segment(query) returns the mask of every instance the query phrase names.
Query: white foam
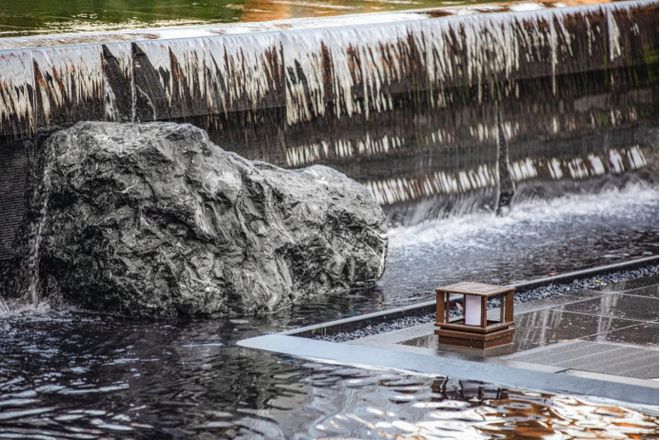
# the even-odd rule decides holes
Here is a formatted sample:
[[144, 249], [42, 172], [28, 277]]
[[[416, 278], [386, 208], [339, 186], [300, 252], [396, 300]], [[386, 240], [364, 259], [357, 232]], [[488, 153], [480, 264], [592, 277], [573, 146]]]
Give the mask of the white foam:
[[479, 213], [433, 221], [409, 227], [398, 227], [389, 231], [390, 247], [395, 248], [432, 244], [440, 246], [444, 243], [456, 245], [461, 241], [466, 246], [482, 246], [488, 243], [480, 243], [479, 237], [484, 235], [511, 234], [512, 230], [527, 234], [534, 234], [534, 225], [562, 221], [569, 217], [575, 219], [599, 216], [635, 217], [638, 207], [658, 204], [658, 188], [638, 185], [630, 185], [622, 189], [611, 189], [595, 194], [569, 195], [550, 200], [532, 200], [513, 206], [508, 216], [498, 217], [491, 213]]
[[7, 318], [22, 315], [43, 315], [51, 313], [53, 310], [48, 302], [44, 300], [35, 303], [33, 302], [26, 302], [25, 298], [13, 300], [9, 299], [4, 299], [0, 297], [0, 318]]

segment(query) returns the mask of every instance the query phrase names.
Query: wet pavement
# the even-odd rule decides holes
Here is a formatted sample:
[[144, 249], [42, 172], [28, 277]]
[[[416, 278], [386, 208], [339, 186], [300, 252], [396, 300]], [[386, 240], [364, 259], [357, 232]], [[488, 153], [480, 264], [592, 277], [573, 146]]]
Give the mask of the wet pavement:
[[[394, 369], [433, 375], [441, 372], [452, 377], [469, 377], [473, 380], [498, 383], [517, 388], [595, 397], [629, 405], [640, 405], [644, 412], [657, 415], [658, 395], [658, 298], [658, 275], [638, 277], [632, 282], [610, 282], [596, 287], [576, 281], [563, 293], [544, 299], [517, 304], [514, 318], [516, 329], [513, 343], [486, 351], [438, 344], [432, 321], [340, 342], [312, 338], [301, 333], [279, 333], [259, 336], [239, 341], [239, 346], [304, 358], [323, 359], [341, 365], [375, 366], [380, 369]], [[496, 319], [498, 308], [489, 308], [489, 319]], [[365, 314], [362, 325], [369, 326], [373, 318]], [[330, 329], [334, 323], [326, 323], [319, 331]]]
[[407, 350], [434, 350], [438, 355], [499, 362], [511, 362], [517, 366], [557, 372], [571, 372], [616, 376], [622, 378], [649, 380], [658, 378], [658, 277], [650, 277], [609, 285], [597, 290], [577, 289], [558, 296], [519, 305], [516, 311], [514, 340], [512, 345], [484, 352], [475, 350], [455, 349], [437, 344], [437, 338], [433, 333], [433, 324], [425, 324], [413, 328], [352, 341], [353, 344], [382, 345], [398, 345]]

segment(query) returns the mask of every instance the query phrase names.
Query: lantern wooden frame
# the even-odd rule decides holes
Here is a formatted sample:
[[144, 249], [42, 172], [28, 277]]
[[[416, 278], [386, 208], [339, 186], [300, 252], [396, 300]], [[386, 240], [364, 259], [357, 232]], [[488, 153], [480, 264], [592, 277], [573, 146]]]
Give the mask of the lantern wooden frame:
[[[513, 313], [513, 298], [515, 290], [513, 287], [492, 285], [472, 282], [461, 282], [436, 289], [436, 327], [435, 332], [441, 344], [445, 344], [484, 349], [491, 348], [512, 343], [514, 330]], [[469, 325], [465, 323], [465, 317], [467, 313], [467, 302], [466, 295], [472, 295], [480, 298], [481, 316], [480, 325]], [[463, 295], [464, 303], [466, 305], [464, 317], [460, 319], [450, 320], [449, 311], [451, 294]], [[499, 321], [488, 320], [488, 299], [500, 297], [500, 317]]]

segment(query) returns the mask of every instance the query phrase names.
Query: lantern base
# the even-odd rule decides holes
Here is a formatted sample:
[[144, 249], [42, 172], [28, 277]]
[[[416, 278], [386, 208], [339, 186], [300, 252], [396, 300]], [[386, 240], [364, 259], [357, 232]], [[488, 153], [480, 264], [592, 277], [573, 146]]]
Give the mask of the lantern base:
[[488, 333], [465, 332], [440, 328], [436, 328], [435, 333], [438, 337], [438, 342], [442, 344], [483, 349], [488, 349], [513, 343], [513, 337], [514, 329], [511, 325], [511, 327]]

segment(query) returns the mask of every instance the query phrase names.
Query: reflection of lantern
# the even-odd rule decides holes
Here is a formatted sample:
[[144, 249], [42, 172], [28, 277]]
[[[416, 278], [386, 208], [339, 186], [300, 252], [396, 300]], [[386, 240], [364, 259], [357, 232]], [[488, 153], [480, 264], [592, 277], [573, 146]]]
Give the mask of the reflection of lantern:
[[431, 390], [435, 395], [429, 399], [434, 402], [440, 402], [444, 400], [463, 401], [475, 401], [475, 399], [481, 402], [486, 399], [491, 400], [508, 399], [508, 390], [487, 385], [479, 382], [465, 381], [444, 378], [434, 380], [431, 385]]
[[[513, 302], [514, 288], [469, 282], [463, 282], [436, 289], [436, 331], [440, 343], [485, 349], [511, 343], [513, 336]], [[463, 295], [463, 316], [450, 320], [449, 312], [450, 306], [450, 298], [452, 294]], [[488, 300], [499, 298], [500, 310], [499, 319], [488, 318]]]

